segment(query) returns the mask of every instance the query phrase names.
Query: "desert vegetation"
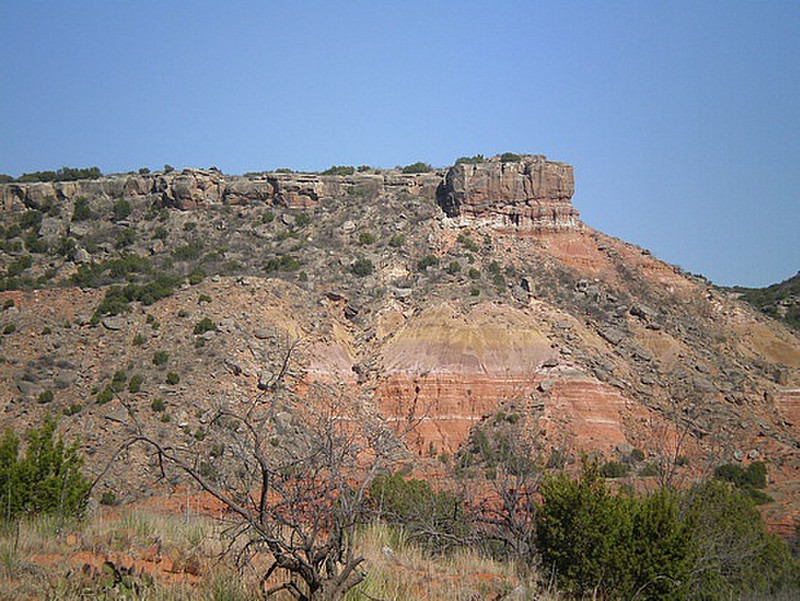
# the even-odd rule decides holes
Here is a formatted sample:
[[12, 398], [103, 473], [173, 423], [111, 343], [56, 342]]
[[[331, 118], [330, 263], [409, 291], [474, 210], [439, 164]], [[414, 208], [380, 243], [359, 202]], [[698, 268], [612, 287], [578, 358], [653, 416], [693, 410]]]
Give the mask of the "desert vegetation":
[[[119, 452], [142, 445], [166, 474], [176, 470], [194, 484], [156, 512], [145, 502], [123, 507], [112, 492], [97, 493], [96, 506], [86, 515], [92, 485], [81, 473], [82, 460], [76, 446], [56, 436], [57, 421], [50, 419], [25, 435], [24, 453], [18, 437], [8, 430], [0, 443], [0, 497], [2, 501], [0, 593], [4, 598], [245, 599], [296, 599], [300, 600], [524, 598], [563, 599], [790, 599], [797, 591], [799, 568], [782, 539], [768, 533], [746, 487], [764, 484], [764, 464], [717, 467], [716, 477], [684, 487], [657, 486], [646, 493], [612, 486], [603, 464], [585, 457], [580, 470], [565, 470], [520, 436], [520, 418], [514, 409], [500, 411], [475, 432], [463, 452], [449, 461], [446, 476], [433, 483], [402, 470], [404, 451], [396, 430], [362, 412], [362, 405], [330, 389], [319, 389], [301, 404], [277, 382], [266, 403], [253, 403], [237, 409], [221, 406], [195, 438], [211, 446], [208, 454], [166, 445], [157, 428], [133, 420], [127, 427], [132, 436]], [[113, 394], [135, 381], [116, 371], [108, 388]], [[152, 402], [153, 412], [164, 411], [164, 402]]]

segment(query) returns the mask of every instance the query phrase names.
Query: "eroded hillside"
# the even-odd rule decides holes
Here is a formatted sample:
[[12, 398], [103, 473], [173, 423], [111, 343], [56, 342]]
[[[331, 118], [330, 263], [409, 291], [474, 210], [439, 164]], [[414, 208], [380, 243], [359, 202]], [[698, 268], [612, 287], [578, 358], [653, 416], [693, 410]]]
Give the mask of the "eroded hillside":
[[[717, 463], [762, 460], [769, 464], [770, 491], [779, 503], [768, 508], [768, 518], [790, 528], [797, 510], [800, 349], [797, 334], [706, 282], [652, 257], [648, 251], [602, 234], [582, 223], [572, 202], [572, 167], [533, 154], [505, 163], [498, 158], [420, 175], [370, 170], [347, 176], [277, 173], [232, 177], [210, 170], [115, 176], [94, 181], [2, 185], [2, 331], [0, 387], [5, 403], [2, 424], [20, 430], [49, 412], [63, 414], [62, 427], [81, 438], [92, 471], [99, 472], [125, 437], [131, 418], [143, 421], [174, 444], [196, 449], [201, 460], [214, 463], [213, 442], [204, 439], [204, 427], [215, 405], [266, 401], [280, 384], [301, 394], [314, 380], [334, 385], [390, 422], [419, 421], [408, 438], [409, 455], [431, 470], [464, 448], [471, 434], [502, 416], [542, 449], [543, 455], [572, 461], [584, 451], [627, 462], [635, 449], [646, 458], [633, 470], [668, 460], [679, 440], [682, 469], [696, 474]], [[133, 450], [119, 461], [131, 469], [111, 470], [102, 485], [122, 496], [142, 494], [158, 470]]]

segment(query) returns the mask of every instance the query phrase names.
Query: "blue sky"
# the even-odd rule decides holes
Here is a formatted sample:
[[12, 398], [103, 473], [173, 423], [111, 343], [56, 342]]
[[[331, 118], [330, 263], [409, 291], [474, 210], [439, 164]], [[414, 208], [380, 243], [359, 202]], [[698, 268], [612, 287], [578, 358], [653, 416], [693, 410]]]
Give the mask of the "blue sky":
[[719, 1], [541, 2], [501, 1], [195, 2], [51, 2], [0, 0], [0, 174], [96, 164], [106, 173], [164, 166], [217, 166], [230, 174], [281, 167], [319, 171], [333, 164], [369, 164], [386, 167], [422, 160], [443, 167], [462, 155], [508, 151], [540, 153], [575, 165], [577, 191], [574, 200], [588, 225], [651, 249], [657, 256], [723, 284], [765, 285], [795, 275], [800, 261], [800, 3]]

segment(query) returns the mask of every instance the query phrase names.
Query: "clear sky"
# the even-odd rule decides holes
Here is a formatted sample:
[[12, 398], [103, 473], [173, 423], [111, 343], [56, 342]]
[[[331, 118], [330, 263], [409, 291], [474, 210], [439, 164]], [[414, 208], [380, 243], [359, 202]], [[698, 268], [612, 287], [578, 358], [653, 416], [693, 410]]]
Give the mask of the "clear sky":
[[588, 225], [651, 249], [657, 256], [723, 284], [765, 285], [795, 275], [800, 261], [800, 2], [684, 1], [577, 2], [441, 1], [236, 2], [180, 1], [149, 2], [0, 0], [0, 173], [15, 174], [64, 166], [97, 166], [107, 173], [149, 167], [216, 166], [229, 174], [284, 167], [317, 171], [337, 163], [388, 167], [420, 160], [444, 167], [462, 155], [514, 152], [541, 153], [576, 166], [575, 202]]

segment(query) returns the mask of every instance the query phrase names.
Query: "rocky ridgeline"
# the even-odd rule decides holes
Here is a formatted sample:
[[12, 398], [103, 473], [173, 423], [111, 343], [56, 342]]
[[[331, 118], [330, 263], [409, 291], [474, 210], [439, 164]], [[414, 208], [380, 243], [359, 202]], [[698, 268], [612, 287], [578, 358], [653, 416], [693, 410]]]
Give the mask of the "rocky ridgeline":
[[6, 211], [39, 209], [50, 204], [69, 207], [79, 197], [94, 199], [102, 198], [147, 201], [159, 207], [173, 207], [184, 211], [219, 205], [237, 206], [266, 204], [295, 209], [312, 207], [327, 199], [341, 199], [359, 195], [366, 191], [378, 195], [405, 193], [414, 196], [436, 196], [438, 203], [447, 215], [463, 224], [474, 222], [504, 230], [535, 231], [555, 231], [572, 230], [580, 228], [579, 213], [570, 203], [574, 188], [573, 171], [570, 165], [546, 160], [543, 155], [522, 155], [519, 161], [501, 162], [497, 156], [483, 163], [455, 165], [444, 171], [408, 175], [396, 170], [359, 173], [348, 176], [278, 172], [247, 176], [229, 176], [215, 169], [188, 169], [164, 173], [115, 175], [96, 180], [38, 183], [13, 183], [0, 185], [0, 206]]
[[40, 208], [49, 202], [68, 203], [78, 197], [96, 198], [100, 197], [138, 199], [147, 199], [160, 206], [189, 210], [223, 204], [234, 205], [269, 204], [294, 208], [306, 208], [316, 205], [321, 199], [343, 197], [358, 186], [370, 186], [383, 192], [404, 190], [416, 195], [426, 189], [433, 190], [442, 178], [436, 174], [403, 174], [398, 172], [359, 174], [351, 176], [322, 175], [307, 173], [267, 173], [248, 177], [226, 175], [215, 169], [188, 169], [163, 173], [115, 175], [96, 180], [44, 183], [14, 183], [0, 186], [0, 196], [4, 210], [19, 210], [27, 208]]

